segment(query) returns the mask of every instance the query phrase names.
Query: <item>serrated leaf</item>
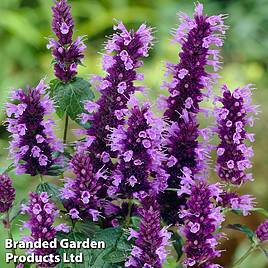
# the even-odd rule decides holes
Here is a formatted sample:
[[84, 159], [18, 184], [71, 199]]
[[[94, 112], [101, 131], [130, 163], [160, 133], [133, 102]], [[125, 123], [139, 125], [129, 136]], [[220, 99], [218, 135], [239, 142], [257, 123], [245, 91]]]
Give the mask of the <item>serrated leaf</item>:
[[77, 222], [75, 225], [75, 229], [73, 229], [77, 232], [83, 233], [84, 234], [88, 236], [88, 237], [92, 237], [97, 231], [99, 231], [100, 228], [97, 225], [90, 221], [86, 221], [88, 222]]
[[60, 196], [59, 187], [56, 185], [52, 183], [44, 182], [46, 183], [42, 183], [37, 186], [36, 191], [37, 193], [46, 192], [49, 196], [56, 201], [60, 200]]
[[228, 227], [227, 228], [240, 231], [241, 232], [242, 232], [247, 235], [247, 236], [251, 242], [254, 242], [254, 238], [255, 234], [253, 230], [252, 230], [248, 227], [246, 225], [236, 224], [230, 224], [226, 226]]
[[56, 112], [61, 119], [65, 113], [73, 120], [80, 124], [79, 115], [84, 112], [84, 102], [87, 100], [91, 100], [94, 98], [94, 94], [90, 88], [91, 87], [90, 83], [83, 79], [78, 77], [67, 83], [63, 83], [58, 80], [52, 80], [50, 84], [50, 96], [54, 99], [56, 107]]

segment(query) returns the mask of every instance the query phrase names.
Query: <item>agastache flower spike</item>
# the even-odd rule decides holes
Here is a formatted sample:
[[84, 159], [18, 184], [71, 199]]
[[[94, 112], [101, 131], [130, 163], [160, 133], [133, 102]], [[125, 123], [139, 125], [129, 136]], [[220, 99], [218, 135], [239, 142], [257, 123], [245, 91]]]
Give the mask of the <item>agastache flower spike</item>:
[[12, 185], [12, 181], [8, 175], [6, 174], [0, 174], [0, 213], [4, 213], [8, 211], [12, 206], [15, 199], [15, 190], [13, 186]]
[[[167, 175], [161, 166], [165, 157], [161, 150], [161, 133], [163, 126], [163, 122], [159, 119], [154, 118], [150, 109], [150, 105], [147, 103], [140, 108], [136, 102], [133, 108], [128, 111], [129, 117], [127, 121], [127, 128], [120, 126], [111, 133], [111, 149], [119, 152], [119, 163], [111, 176], [112, 182], [108, 192], [112, 195], [116, 193], [129, 197], [141, 190], [147, 192], [153, 187], [156, 192], [164, 191], [167, 186], [166, 182], [168, 177]], [[151, 181], [149, 178], [153, 176], [155, 179]]]
[[[86, 102], [85, 109], [92, 115], [86, 114], [81, 115], [85, 122], [90, 121], [91, 125], [87, 132], [86, 142], [84, 144], [90, 152], [93, 152], [92, 157], [94, 160], [94, 168], [99, 169], [105, 164], [108, 167], [111, 162], [110, 157], [116, 156], [111, 154], [110, 146], [107, 146], [107, 135], [110, 134], [112, 129], [116, 128], [120, 125], [124, 124], [124, 116], [127, 109], [127, 103], [131, 95], [136, 91], [142, 89], [134, 85], [134, 81], [142, 77], [136, 73], [136, 69], [142, 66], [141, 58], [148, 56], [148, 51], [152, 44], [151, 29], [142, 24], [136, 32], [133, 30], [128, 31], [121, 21], [114, 28], [116, 31], [108, 42], [105, 48], [107, 53], [103, 57], [103, 67], [107, 74], [106, 78], [96, 77], [92, 78], [97, 81], [96, 87], [100, 90], [101, 95], [96, 103]], [[86, 149], [82, 145], [82, 150]]]
[[14, 103], [8, 103], [6, 106], [8, 130], [12, 135], [12, 140], [10, 143], [10, 153], [11, 157], [14, 161], [16, 168], [17, 174], [25, 173], [33, 176], [37, 174], [46, 174], [51, 166], [59, 160], [53, 156], [53, 152], [60, 151], [62, 150], [62, 145], [57, 141], [52, 129], [54, 123], [52, 119], [45, 119], [45, 116], [50, 116], [54, 110], [53, 103], [45, 92], [48, 87], [42, 79], [36, 88], [27, 88], [25, 91], [21, 89], [14, 91], [11, 98]]
[[162, 263], [166, 260], [168, 253], [167, 247], [170, 245], [169, 240], [172, 234], [168, 232], [166, 227], [161, 228], [161, 222], [160, 209], [155, 196], [151, 194], [142, 193], [140, 196], [142, 207], [138, 209], [138, 214], [140, 215], [141, 219], [138, 232], [130, 228], [130, 234], [129, 239], [134, 238], [136, 239], [133, 247], [131, 253], [131, 255], [126, 262], [124, 266], [131, 268], [162, 268]]
[[253, 143], [254, 139], [254, 134], [247, 133], [246, 128], [248, 125], [253, 126], [253, 117], [248, 114], [257, 114], [257, 107], [251, 104], [251, 94], [252, 90], [249, 85], [243, 88], [236, 88], [232, 94], [226, 85], [222, 87], [222, 97], [218, 97], [216, 100], [222, 104], [221, 107], [215, 107], [215, 111], [217, 119], [217, 131], [220, 139], [220, 143], [217, 148], [217, 165], [216, 169], [221, 180], [236, 185], [238, 185], [252, 179], [252, 174], [246, 172], [247, 169], [252, 167], [250, 159], [253, 155], [253, 151], [252, 147], [245, 144], [247, 140]]
[[[167, 151], [167, 156], [169, 160], [166, 164], [166, 169], [170, 177], [168, 181], [168, 186], [172, 188], [176, 188], [180, 187], [180, 178], [182, 174], [181, 170], [184, 166], [190, 168], [194, 176], [204, 167], [208, 147], [202, 148], [197, 140], [199, 135], [202, 134], [197, 119], [197, 114], [202, 111], [199, 105], [205, 95], [209, 96], [212, 85], [218, 76], [215, 72], [218, 70], [219, 62], [218, 50], [214, 47], [220, 47], [223, 45], [222, 36], [225, 32], [226, 28], [223, 23], [223, 15], [209, 17], [202, 14], [203, 5], [197, 4], [193, 19], [189, 18], [186, 14], [181, 14], [180, 17], [181, 24], [174, 34], [174, 41], [182, 44], [182, 50], [179, 55], [181, 61], [177, 64], [167, 64], [167, 75], [172, 75], [172, 82], [164, 82], [164, 87], [167, 87], [170, 94], [168, 98], [161, 96], [160, 99], [161, 108], [165, 108], [164, 118], [169, 122], [165, 144]], [[160, 195], [159, 200], [164, 220], [170, 223], [175, 223], [179, 220], [177, 214], [180, 204], [185, 202], [183, 195], [179, 200], [174, 192], [166, 191], [164, 194]], [[206, 70], [208, 66], [215, 67], [213, 73], [210, 73]], [[208, 89], [209, 93], [205, 94], [204, 89]]]
[[101, 169], [97, 173], [93, 173], [93, 168], [91, 159], [87, 154], [77, 153], [72, 159], [70, 165], [76, 177], [74, 179], [66, 178], [64, 187], [61, 191], [61, 195], [64, 200], [64, 204], [67, 209], [69, 214], [72, 219], [81, 219], [90, 218], [94, 220], [92, 221], [97, 221], [100, 215], [98, 208], [100, 204], [97, 196], [99, 191], [103, 185], [103, 181], [106, 177]]
[[256, 234], [259, 239], [259, 240], [263, 242], [268, 240], [268, 220], [266, 220], [261, 224], [259, 225], [256, 231]]
[[55, 76], [63, 82], [67, 82], [74, 78], [77, 73], [77, 68], [78, 64], [81, 64], [81, 61], [84, 57], [83, 53], [86, 48], [82, 37], [78, 37], [75, 41], [72, 40], [73, 34], [74, 23], [70, 11], [70, 5], [68, 5], [66, 0], [56, 1], [54, 7], [52, 7], [53, 15], [52, 27], [53, 31], [57, 37], [57, 40], [50, 38], [47, 47], [48, 49], [52, 49], [52, 53], [55, 60], [54, 67]]
[[184, 224], [180, 229], [181, 233], [187, 238], [183, 249], [186, 255], [184, 262], [185, 267], [206, 268], [221, 267], [212, 263], [213, 259], [220, 256], [220, 251], [216, 249], [220, 235], [219, 233], [215, 233], [221, 226], [221, 224], [224, 220], [223, 215], [221, 212], [221, 208], [217, 206], [216, 202], [219, 198], [219, 195], [222, 191], [217, 184], [212, 185], [208, 185], [205, 180], [200, 180], [198, 181], [193, 179], [190, 169], [184, 168], [184, 174], [181, 181], [182, 185], [181, 189], [178, 191], [178, 195], [187, 194], [189, 197], [186, 203], [186, 208], [181, 210], [179, 216], [184, 220]]
[[[69, 232], [69, 227], [64, 224], [60, 224], [56, 226], [53, 226], [56, 217], [58, 216], [59, 212], [54, 204], [50, 201], [48, 196], [46, 192], [39, 193], [29, 193], [29, 204], [22, 207], [22, 214], [26, 213], [31, 217], [28, 221], [24, 223], [23, 228], [30, 230], [30, 235], [23, 238], [24, 241], [30, 241], [34, 242], [39, 240], [51, 242], [55, 238], [58, 231]], [[39, 249], [30, 249], [27, 253], [33, 253], [38, 256], [43, 256], [57, 253], [57, 249], [53, 248], [41, 248]], [[38, 267], [54, 267], [57, 263], [38, 263]]]

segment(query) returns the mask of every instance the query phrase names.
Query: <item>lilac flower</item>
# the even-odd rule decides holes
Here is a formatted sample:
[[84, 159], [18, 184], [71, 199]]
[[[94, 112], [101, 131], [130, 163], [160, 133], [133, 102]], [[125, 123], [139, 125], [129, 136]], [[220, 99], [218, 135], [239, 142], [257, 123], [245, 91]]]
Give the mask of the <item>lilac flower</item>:
[[[140, 109], [137, 102], [135, 103], [133, 108], [128, 111], [129, 117], [127, 123], [127, 128], [120, 126], [111, 133], [111, 149], [119, 152], [119, 162], [116, 169], [111, 176], [112, 184], [108, 191], [111, 196], [116, 193], [126, 197], [130, 197], [140, 191], [148, 192], [153, 187], [156, 191], [156, 192], [165, 190], [166, 187], [167, 175], [161, 166], [165, 157], [161, 151], [161, 133], [163, 126], [163, 122], [159, 119], [154, 118], [150, 110], [150, 105], [146, 102]], [[152, 182], [150, 177], [156, 177]]]
[[142, 79], [141, 75], [137, 74], [136, 69], [142, 66], [141, 57], [148, 57], [148, 51], [152, 42], [151, 29], [142, 24], [136, 32], [134, 30], [128, 31], [120, 21], [117, 26], [113, 26], [115, 30], [118, 30], [107, 43], [106, 48], [107, 53], [103, 57], [103, 68], [107, 73], [106, 78], [93, 77], [99, 83], [95, 86], [100, 90], [101, 96], [95, 104], [90, 101], [86, 103], [85, 108], [91, 115], [87, 114], [82, 114], [82, 118], [83, 122], [90, 121], [91, 127], [88, 129], [86, 141], [84, 144], [92, 154], [92, 158], [94, 158], [94, 167], [97, 170], [104, 165], [109, 166], [111, 163], [110, 157], [115, 157], [114, 153], [112, 154], [109, 146], [107, 146], [107, 135], [115, 128], [124, 123], [124, 115], [127, 110], [127, 103], [131, 94], [138, 90], [141, 90], [141, 87], [135, 86], [133, 81]]
[[68, 5], [66, 0], [55, 1], [56, 5], [52, 7], [53, 15], [52, 28], [58, 40], [50, 38], [47, 46], [48, 50], [52, 48], [52, 53], [55, 60], [54, 66], [55, 76], [63, 82], [67, 82], [74, 78], [77, 73], [77, 67], [81, 62], [84, 57], [83, 53], [86, 48], [85, 44], [83, 42], [83, 37], [78, 37], [74, 42], [72, 39], [74, 24], [70, 11], [70, 5]]
[[250, 113], [257, 114], [257, 107], [251, 104], [251, 90], [250, 85], [243, 88], [236, 88], [232, 94], [226, 85], [222, 87], [223, 96], [215, 99], [223, 105], [215, 108], [217, 120], [217, 131], [220, 139], [220, 143], [217, 148], [217, 166], [216, 168], [219, 176], [223, 181], [238, 185], [252, 179], [252, 174], [246, 172], [246, 170], [252, 166], [250, 160], [253, 155], [253, 149], [245, 143], [248, 140], [253, 143], [254, 139], [254, 134], [247, 133], [246, 128], [247, 125], [253, 126], [253, 117], [248, 115]]
[[235, 192], [229, 192], [223, 191], [220, 196], [219, 205], [220, 205], [224, 208], [230, 208], [235, 210], [239, 210], [242, 212], [243, 216], [247, 216], [253, 208], [255, 203], [254, 202], [255, 198], [254, 198], [250, 195], [244, 195], [240, 196]]
[[[222, 36], [225, 32], [226, 28], [223, 23], [223, 15], [209, 17], [202, 14], [203, 5], [197, 4], [193, 19], [189, 18], [186, 14], [181, 14], [180, 17], [181, 24], [174, 34], [174, 41], [182, 44], [182, 50], [179, 55], [180, 61], [178, 64], [167, 64], [168, 74], [172, 76], [172, 82], [164, 82], [164, 87], [167, 87], [170, 94], [168, 97], [161, 96], [159, 101], [161, 108], [165, 109], [164, 116], [170, 126], [167, 131], [165, 145], [167, 149], [167, 156], [169, 160], [166, 164], [166, 170], [169, 175], [168, 186], [172, 188], [179, 188], [182, 167], [188, 167], [194, 175], [198, 174], [204, 167], [208, 147], [203, 149], [197, 140], [202, 131], [198, 129], [199, 125], [197, 119], [197, 114], [204, 110], [198, 106], [205, 96], [210, 96], [210, 91], [213, 84], [218, 76], [216, 73], [220, 65], [219, 58], [219, 51], [214, 47], [221, 47], [223, 44]], [[170, 223], [176, 223], [178, 220], [178, 211], [181, 204], [185, 203], [184, 196], [178, 198], [174, 192], [168, 191], [160, 195], [159, 200], [164, 220]], [[209, 73], [206, 67], [213, 67], [214, 73]], [[206, 94], [203, 89], [209, 89]]]
[[257, 237], [261, 240], [260, 241], [264, 242], [262, 241], [267, 241], [268, 239], [268, 220], [266, 220], [261, 224], [259, 225], [256, 231], [256, 233]]
[[91, 159], [88, 155], [80, 153], [73, 156], [70, 165], [76, 177], [76, 179], [66, 178], [64, 187], [61, 192], [61, 195], [64, 200], [64, 204], [67, 209], [69, 214], [72, 219], [89, 218], [93, 219], [93, 221], [97, 221], [100, 215], [98, 208], [99, 204], [98, 193], [102, 187], [103, 183], [106, 177], [101, 169], [96, 173], [93, 172], [93, 167]]
[[218, 267], [212, 263], [212, 260], [216, 257], [220, 256], [220, 251], [216, 249], [220, 235], [220, 234], [215, 233], [220, 227], [224, 219], [221, 213], [221, 208], [217, 206], [216, 201], [221, 197], [219, 196], [222, 191], [217, 184], [212, 185], [208, 185], [205, 180], [198, 181], [193, 179], [190, 169], [184, 168], [184, 175], [182, 178], [182, 186], [177, 195], [187, 194], [189, 197], [186, 203], [186, 208], [181, 210], [179, 216], [184, 220], [184, 224], [181, 228], [181, 233], [185, 235], [186, 241], [183, 250], [186, 254], [186, 258], [184, 262], [185, 267]]
[[[33, 242], [39, 240], [51, 242], [55, 238], [58, 231], [69, 232], [69, 227], [64, 224], [60, 224], [56, 226], [53, 226], [55, 219], [59, 212], [56, 208], [54, 204], [49, 201], [49, 198], [46, 192], [39, 193], [30, 193], [29, 198], [30, 196], [29, 204], [22, 207], [22, 213], [26, 212], [31, 217], [28, 221], [24, 223], [23, 228], [30, 229], [30, 235], [23, 238], [24, 241], [31, 241]], [[28, 253], [33, 253], [39, 256], [43, 256], [51, 254], [56, 254], [57, 249], [53, 248], [38, 248], [30, 249]], [[38, 267], [51, 267], [56, 266], [56, 263], [38, 263]]]
[[54, 110], [53, 106], [53, 102], [49, 99], [48, 95], [44, 95], [45, 91], [48, 87], [42, 79], [36, 88], [27, 88], [25, 91], [21, 89], [14, 91], [11, 99], [15, 102], [6, 104], [8, 130], [12, 135], [12, 140], [10, 143], [10, 154], [16, 166], [16, 170], [18, 174], [25, 173], [29, 174], [33, 176], [37, 174], [46, 174], [50, 167], [59, 160], [53, 156], [53, 152], [60, 151], [62, 150], [62, 145], [56, 139], [53, 132], [52, 127], [54, 123], [52, 119], [45, 119], [45, 116], [50, 116]]
[[142, 207], [137, 210], [141, 218], [141, 220], [138, 232], [130, 228], [130, 234], [129, 239], [134, 238], [136, 239], [133, 247], [130, 256], [125, 264], [126, 267], [135, 268], [161, 268], [163, 263], [166, 259], [168, 252], [166, 247], [170, 245], [168, 242], [172, 234], [167, 231], [167, 227], [161, 228], [161, 222], [160, 209], [158, 204], [154, 195], [147, 194], [143, 193], [141, 199]]
[[4, 213], [8, 211], [12, 206], [15, 199], [15, 190], [12, 185], [12, 181], [8, 175], [6, 174], [0, 174], [0, 213]]

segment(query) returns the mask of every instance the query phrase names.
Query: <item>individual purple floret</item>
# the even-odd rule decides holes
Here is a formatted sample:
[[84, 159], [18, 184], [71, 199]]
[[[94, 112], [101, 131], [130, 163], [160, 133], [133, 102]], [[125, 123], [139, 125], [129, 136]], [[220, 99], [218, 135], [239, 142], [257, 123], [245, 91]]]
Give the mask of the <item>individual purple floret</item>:
[[223, 215], [221, 212], [221, 207], [218, 207], [216, 203], [220, 198], [220, 194], [222, 191], [218, 184], [208, 185], [206, 181], [202, 180], [197, 181], [192, 178], [191, 170], [184, 168], [184, 174], [181, 182], [182, 186], [177, 195], [187, 194], [189, 197], [186, 203], [186, 209], [181, 209], [179, 216], [184, 220], [184, 224], [179, 231], [186, 237], [186, 241], [183, 247], [183, 251], [185, 252], [186, 256], [184, 263], [185, 267], [219, 267], [215, 264], [211, 264], [213, 259], [220, 256], [220, 251], [216, 249], [220, 235], [221, 234], [215, 232], [221, 227], [221, 224], [224, 220]]
[[[188, 167], [195, 176], [203, 167], [206, 153], [197, 141], [198, 136], [203, 133], [199, 129], [199, 124], [197, 118], [198, 113], [205, 111], [198, 106], [205, 96], [210, 96], [210, 91], [213, 84], [218, 76], [217, 72], [220, 66], [219, 57], [219, 51], [215, 48], [223, 46], [222, 36], [225, 33], [226, 27], [223, 23], [224, 16], [208, 16], [202, 14], [203, 6], [197, 3], [193, 20], [185, 14], [180, 14], [180, 18], [181, 24], [174, 34], [174, 41], [179, 43], [183, 47], [179, 54], [180, 62], [177, 64], [167, 64], [167, 75], [171, 75], [173, 81], [169, 82], [164, 82], [164, 87], [168, 88], [170, 94], [167, 98], [162, 95], [159, 100], [160, 108], [165, 109], [164, 117], [170, 126], [167, 132], [165, 145], [167, 149], [167, 154], [168, 160], [166, 164], [166, 168], [167, 172], [170, 176], [168, 182], [169, 188], [180, 188], [181, 168]], [[178, 211], [181, 204], [185, 203], [184, 196], [178, 199], [175, 192], [167, 191], [159, 196], [159, 200], [163, 217], [166, 222], [175, 224], [178, 220]], [[213, 67], [214, 72], [210, 73], [207, 71], [208, 67]], [[204, 92], [207, 88], [207, 93]]]
[[253, 126], [254, 119], [253, 116], [249, 116], [250, 113], [257, 114], [257, 107], [251, 104], [251, 94], [252, 90], [249, 85], [243, 88], [236, 88], [232, 94], [226, 85], [222, 87], [222, 97], [215, 99], [223, 105], [220, 107], [216, 107], [215, 111], [217, 119], [217, 131], [220, 139], [220, 143], [217, 148], [217, 172], [221, 180], [233, 184], [238, 185], [252, 179], [252, 174], [245, 171], [252, 166], [250, 159], [253, 155], [253, 149], [245, 143], [248, 140], [253, 143], [254, 139], [254, 134], [248, 133], [245, 128], [249, 125]]
[[166, 260], [168, 252], [167, 247], [170, 245], [169, 240], [172, 234], [168, 232], [166, 227], [161, 228], [161, 223], [160, 208], [156, 200], [156, 197], [153, 195], [142, 193], [140, 196], [142, 207], [138, 209], [138, 214], [140, 215], [141, 219], [138, 232], [130, 228], [130, 234], [129, 239], [134, 238], [136, 239], [133, 247], [130, 256], [125, 264], [126, 267], [135, 268], [162, 268], [162, 263]]
[[[25, 212], [31, 217], [28, 221], [24, 223], [23, 228], [30, 230], [30, 235], [23, 238], [24, 241], [37, 241], [41, 238], [42, 242], [47, 241], [49, 242], [55, 239], [57, 231], [69, 232], [69, 227], [62, 223], [56, 226], [53, 226], [55, 219], [59, 212], [54, 204], [50, 202], [49, 198], [46, 192], [39, 193], [29, 193], [29, 201], [28, 205], [22, 205], [22, 211], [23, 215]], [[30, 249], [27, 253], [33, 253], [38, 256], [43, 256], [51, 254], [55, 255], [57, 253], [57, 249], [48, 247], [50, 248], [40, 248]], [[38, 267], [52, 267], [57, 265], [57, 263], [41, 262], [43, 263], [38, 263]]]
[[268, 240], [268, 220], [266, 220], [261, 224], [259, 225], [256, 231], [256, 234], [257, 236], [260, 240], [261, 241], [263, 242]]
[[[142, 66], [141, 57], [148, 57], [148, 51], [152, 44], [151, 29], [142, 24], [136, 32], [133, 30], [128, 31], [121, 21], [113, 28], [118, 31], [113, 34], [112, 38], [108, 40], [106, 47], [106, 53], [103, 57], [103, 68], [107, 74], [106, 78], [96, 77], [93, 78], [98, 82], [96, 86], [102, 94], [96, 103], [88, 101], [84, 107], [89, 114], [82, 114], [82, 122], [85, 123], [89, 121], [91, 125], [87, 132], [86, 143], [83, 144], [92, 154], [94, 169], [98, 170], [104, 165], [108, 166], [108, 163], [111, 163], [110, 157], [114, 157], [115, 153], [111, 154], [110, 146], [107, 146], [107, 137], [113, 129], [124, 123], [124, 114], [127, 108], [127, 103], [131, 94], [138, 90], [141, 90], [141, 87], [135, 86], [134, 81], [143, 79], [142, 74], [137, 74], [136, 69]], [[82, 150], [86, 149], [82, 146]]]
[[[156, 192], [164, 191], [167, 186], [166, 183], [168, 177], [162, 167], [162, 163], [165, 158], [164, 154], [161, 151], [161, 133], [163, 128], [163, 124], [162, 120], [158, 118], [154, 118], [150, 109], [150, 104], [146, 103], [140, 108], [135, 100], [133, 108], [127, 111], [129, 117], [127, 121], [127, 127], [121, 126], [113, 131], [111, 135], [111, 149], [119, 153], [118, 157], [119, 161], [117, 167], [111, 176], [112, 184], [108, 191], [110, 195], [118, 194], [124, 197], [130, 197], [141, 191], [149, 192], [153, 187]], [[155, 176], [154, 180], [150, 179]]]
[[55, 1], [55, 5], [56, 6], [52, 7], [53, 15], [52, 27], [53, 31], [57, 37], [57, 40], [50, 38], [47, 46], [48, 50], [52, 48], [52, 53], [55, 60], [54, 67], [55, 76], [63, 82], [67, 82], [74, 78], [77, 73], [77, 68], [78, 64], [81, 64], [81, 61], [84, 57], [83, 53], [86, 48], [82, 37], [78, 37], [75, 41], [72, 40], [74, 24], [70, 11], [70, 5], [68, 5], [66, 0], [61, 0], [59, 1]]
[[99, 200], [97, 196], [99, 191], [103, 186], [104, 181], [106, 177], [101, 169], [96, 173], [93, 172], [93, 167], [91, 158], [87, 154], [77, 153], [72, 159], [70, 165], [76, 177], [75, 179], [70, 178], [66, 178], [64, 187], [61, 191], [61, 195], [64, 200], [64, 205], [67, 209], [69, 214], [72, 219], [83, 219], [90, 218], [94, 220], [92, 221], [97, 221], [100, 215], [98, 208], [100, 204]]
[[[50, 116], [54, 110], [53, 103], [45, 92], [48, 87], [42, 79], [36, 88], [28, 88], [25, 90], [19, 89], [14, 91], [11, 98], [14, 103], [8, 103], [6, 106], [8, 130], [12, 135], [12, 140], [10, 143], [10, 154], [15, 164], [17, 173], [20, 174], [25, 173], [33, 176], [37, 174], [46, 174], [51, 166], [59, 160], [54, 157], [53, 153], [62, 150], [62, 145], [56, 139], [53, 132], [52, 127], [54, 123]], [[48, 119], [44, 118], [49, 115]]]
[[0, 174], [0, 213], [4, 213], [8, 211], [12, 206], [15, 199], [15, 190], [13, 186], [12, 185], [12, 181], [8, 175], [6, 174]]

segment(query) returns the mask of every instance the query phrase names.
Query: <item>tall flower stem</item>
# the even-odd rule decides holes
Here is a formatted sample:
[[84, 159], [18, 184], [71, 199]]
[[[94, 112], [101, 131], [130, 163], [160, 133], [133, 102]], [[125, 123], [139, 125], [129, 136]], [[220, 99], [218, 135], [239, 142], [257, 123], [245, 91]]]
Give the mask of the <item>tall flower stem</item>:
[[237, 267], [239, 267], [240, 263], [241, 265], [243, 261], [255, 250], [256, 246], [257, 245], [252, 245], [248, 250], [240, 259], [236, 261], [232, 267], [232, 268]]
[[67, 113], [66, 112], [65, 122], [64, 131], [63, 140], [63, 144], [66, 144], [67, 142], [67, 138], [68, 128], [69, 118]]
[[[6, 214], [6, 220], [5, 218], [6, 222], [5, 225], [7, 229], [8, 233], [8, 238], [12, 240], [13, 241], [14, 241], [11, 229], [11, 224], [9, 212], [8, 210]], [[15, 248], [12, 248], [12, 253], [15, 257], [16, 253]], [[15, 263], [14, 266], [16, 267]]]

